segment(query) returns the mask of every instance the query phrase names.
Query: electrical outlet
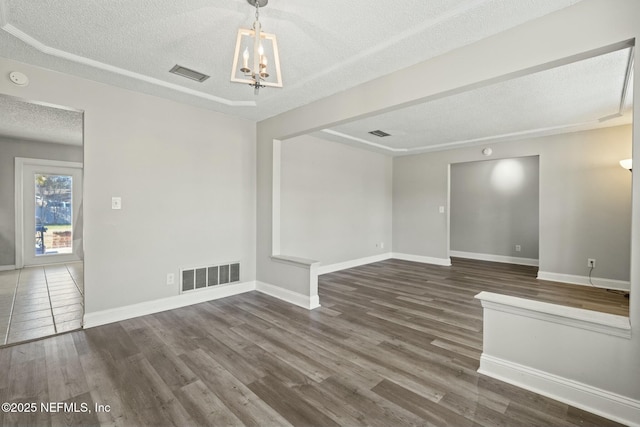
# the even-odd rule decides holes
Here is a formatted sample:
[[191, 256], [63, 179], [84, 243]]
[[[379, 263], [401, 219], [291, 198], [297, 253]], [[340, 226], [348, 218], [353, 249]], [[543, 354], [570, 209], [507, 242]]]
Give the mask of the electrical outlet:
[[520, 252], [521, 250], [521, 245], [515, 245], [515, 250], [516, 252]]
[[587, 266], [590, 268], [595, 268], [596, 266], [596, 259], [589, 258]]
[[167, 273], [166, 278], [166, 284], [169, 285], [174, 285], [175, 283], [175, 274], [173, 273]]
[[382, 248], [383, 250], [384, 246], [384, 242], [381, 242], [380, 244], [380, 248]]
[[117, 197], [115, 196], [113, 197], [112, 198], [112, 209], [114, 210], [118, 210], [122, 209], [122, 201], [121, 197]]

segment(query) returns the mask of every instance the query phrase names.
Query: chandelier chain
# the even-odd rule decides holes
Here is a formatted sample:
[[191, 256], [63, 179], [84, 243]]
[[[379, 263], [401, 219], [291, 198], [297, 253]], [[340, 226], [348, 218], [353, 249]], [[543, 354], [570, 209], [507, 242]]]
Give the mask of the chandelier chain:
[[[260, 21], [259, 20], [259, 9], [260, 5], [258, 0], [255, 2], [256, 10], [255, 14], [256, 22]], [[254, 25], [255, 27], [255, 22]]]

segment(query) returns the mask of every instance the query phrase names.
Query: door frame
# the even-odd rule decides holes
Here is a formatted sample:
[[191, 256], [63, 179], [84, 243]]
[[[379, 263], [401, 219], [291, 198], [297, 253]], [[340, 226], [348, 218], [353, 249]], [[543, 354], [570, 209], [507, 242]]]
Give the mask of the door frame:
[[[83, 163], [79, 162], [75, 162], [52, 160], [28, 158], [16, 157], [15, 160], [15, 257], [15, 269], [24, 268], [25, 257], [24, 253], [25, 249], [24, 220], [24, 169], [29, 166], [44, 167], [59, 167], [75, 169], [80, 169], [81, 180], [83, 177]], [[53, 261], [57, 263], [63, 261]]]

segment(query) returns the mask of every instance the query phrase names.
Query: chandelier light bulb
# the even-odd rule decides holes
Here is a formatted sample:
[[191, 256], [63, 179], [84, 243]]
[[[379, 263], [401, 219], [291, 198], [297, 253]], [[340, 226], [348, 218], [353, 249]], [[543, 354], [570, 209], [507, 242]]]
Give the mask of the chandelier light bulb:
[[243, 53], [243, 66], [241, 69], [242, 72], [246, 74], [246, 73], [250, 72], [250, 69], [248, 68], [249, 52], [247, 47], [246, 47]]

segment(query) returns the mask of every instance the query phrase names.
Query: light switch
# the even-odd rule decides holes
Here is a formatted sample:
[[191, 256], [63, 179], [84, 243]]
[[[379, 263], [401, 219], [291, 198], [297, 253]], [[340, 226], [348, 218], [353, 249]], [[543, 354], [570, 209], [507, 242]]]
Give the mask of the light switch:
[[439, 213], [445, 213], [445, 207], [443, 206], [439, 206]]
[[118, 210], [122, 209], [122, 204], [121, 197], [112, 197], [112, 205], [111, 205], [113, 210]]

